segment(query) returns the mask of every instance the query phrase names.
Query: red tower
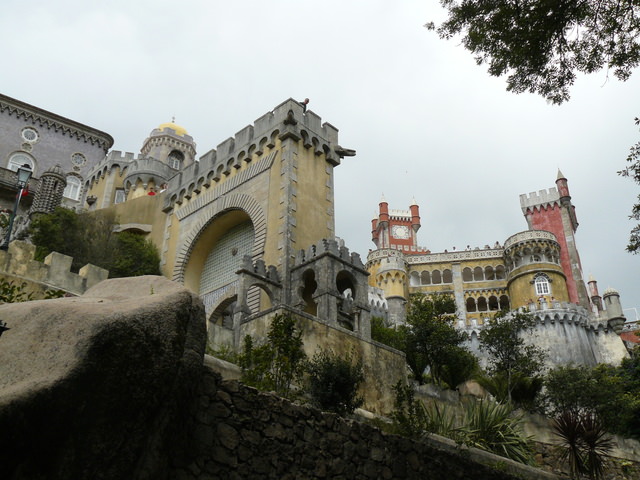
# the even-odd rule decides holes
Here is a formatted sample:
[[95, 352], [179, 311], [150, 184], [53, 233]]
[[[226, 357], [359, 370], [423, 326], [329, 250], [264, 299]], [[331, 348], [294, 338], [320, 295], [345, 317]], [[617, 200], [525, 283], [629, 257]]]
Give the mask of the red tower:
[[409, 210], [388, 210], [388, 204], [383, 196], [379, 205], [379, 210], [378, 217], [372, 220], [372, 240], [378, 249], [383, 248], [392, 248], [409, 252], [415, 252], [417, 248], [417, 232], [420, 227], [420, 223], [419, 208], [414, 198]]
[[520, 196], [521, 206], [530, 230], [544, 230], [554, 233], [561, 247], [560, 262], [566, 277], [568, 291], [571, 302], [578, 304], [588, 309], [590, 308], [590, 303], [583, 277], [581, 264], [574, 235], [578, 227], [578, 223], [575, 212], [575, 207], [572, 205], [567, 180], [559, 169], [555, 188], [548, 189]]

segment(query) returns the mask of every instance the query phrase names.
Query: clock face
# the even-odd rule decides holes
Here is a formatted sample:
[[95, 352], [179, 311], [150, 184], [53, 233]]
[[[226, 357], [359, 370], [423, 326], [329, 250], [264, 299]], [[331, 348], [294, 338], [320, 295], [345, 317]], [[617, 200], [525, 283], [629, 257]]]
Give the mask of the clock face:
[[396, 238], [401, 239], [405, 239], [409, 238], [409, 228], [406, 226], [401, 225], [397, 225], [392, 227], [392, 235]]

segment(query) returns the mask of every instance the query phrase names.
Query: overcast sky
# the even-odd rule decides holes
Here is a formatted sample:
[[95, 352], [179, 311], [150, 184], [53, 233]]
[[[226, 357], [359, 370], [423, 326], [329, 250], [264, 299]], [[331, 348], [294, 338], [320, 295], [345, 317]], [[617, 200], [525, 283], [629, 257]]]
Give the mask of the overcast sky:
[[151, 129], [173, 117], [195, 138], [200, 156], [288, 98], [310, 98], [309, 108], [340, 130], [340, 145], [357, 150], [357, 157], [346, 158], [335, 173], [337, 234], [365, 259], [371, 244], [371, 221], [383, 192], [391, 208], [407, 209], [413, 196], [421, 207], [422, 226], [418, 242], [435, 252], [496, 243], [528, 227], [519, 206], [519, 194], [553, 187], [559, 167], [567, 178], [580, 225], [576, 236], [585, 275], [594, 274], [602, 294], [609, 285], [619, 290], [624, 308], [640, 308], [640, 257], [624, 252], [633, 223], [627, 218], [640, 187], [616, 174], [624, 166], [629, 147], [640, 139], [633, 118], [640, 115], [640, 71], [624, 84], [604, 72], [577, 79], [570, 102], [559, 107], [547, 104], [540, 96], [507, 94], [504, 80], [491, 77], [456, 40], [444, 41], [422, 27], [425, 22], [442, 20], [444, 14], [437, 1], [327, 0], [148, 1], [26, 0], [3, 3], [0, 24], [1, 61], [0, 92], [110, 133], [115, 139], [114, 149], [137, 152]]

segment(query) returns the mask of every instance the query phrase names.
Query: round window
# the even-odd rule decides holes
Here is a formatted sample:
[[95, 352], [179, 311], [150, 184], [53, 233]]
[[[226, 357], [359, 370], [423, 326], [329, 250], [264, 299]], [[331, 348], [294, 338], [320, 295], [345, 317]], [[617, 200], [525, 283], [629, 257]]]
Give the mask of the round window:
[[30, 143], [35, 143], [38, 139], [38, 133], [35, 129], [28, 127], [23, 129], [21, 134], [23, 139]]
[[86, 158], [83, 154], [79, 153], [75, 153], [71, 156], [71, 160], [73, 164], [77, 166], [81, 166], [85, 164], [86, 162]]

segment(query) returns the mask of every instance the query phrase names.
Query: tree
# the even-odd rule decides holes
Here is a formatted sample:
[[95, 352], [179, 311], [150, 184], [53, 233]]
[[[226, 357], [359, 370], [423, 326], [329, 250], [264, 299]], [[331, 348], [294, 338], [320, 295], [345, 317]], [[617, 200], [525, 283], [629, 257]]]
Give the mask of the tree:
[[[428, 366], [434, 381], [439, 382], [443, 379], [445, 365], [455, 364], [459, 357], [463, 356], [465, 350], [461, 345], [467, 338], [467, 334], [454, 328], [455, 314], [455, 301], [450, 295], [428, 295], [416, 294], [411, 297], [408, 304], [406, 320], [407, 324], [405, 346], [405, 351], [408, 364], [418, 382], [423, 383], [423, 372]], [[449, 386], [453, 388], [458, 385]]]
[[479, 334], [480, 348], [489, 355], [490, 370], [493, 375], [502, 374], [506, 376], [508, 398], [511, 402], [516, 377], [536, 377], [541, 373], [547, 353], [539, 347], [527, 343], [522, 335], [532, 331], [536, 321], [531, 314], [527, 313], [502, 311], [494, 316]]
[[64, 208], [57, 208], [53, 213], [36, 216], [30, 227], [31, 238], [36, 247], [36, 260], [42, 260], [53, 251], [73, 257], [72, 270], [77, 271], [88, 263], [109, 270], [111, 278], [151, 274], [160, 275], [160, 255], [155, 245], [141, 236], [130, 232], [114, 233], [116, 222], [114, 213], [106, 211], [79, 214]]
[[[631, 147], [627, 161], [630, 165], [618, 172], [619, 175], [633, 179], [636, 183], [640, 185], [640, 141]], [[636, 254], [640, 252], [640, 223], [631, 230], [629, 243], [626, 250], [631, 253]], [[638, 202], [632, 208], [630, 219], [640, 221], [640, 193], [638, 196]], [[636, 125], [640, 125], [640, 118], [636, 117], [635, 122]]]
[[447, 39], [462, 34], [462, 45], [474, 55], [477, 64], [488, 64], [488, 73], [493, 76], [507, 75], [507, 90], [516, 93], [527, 91], [541, 95], [557, 105], [569, 99], [569, 88], [575, 80], [577, 73], [593, 73], [605, 68], [612, 71], [617, 78], [624, 81], [630, 77], [632, 69], [640, 63], [640, 4], [634, 0], [440, 0], [441, 5], [448, 11], [448, 19], [437, 27], [431, 22], [424, 26], [437, 31], [441, 38]]
[[337, 355], [329, 350], [322, 350], [316, 353], [306, 368], [308, 376], [307, 383], [307, 389], [315, 405], [321, 409], [334, 412], [340, 415], [350, 414], [364, 403], [363, 397], [358, 395], [359, 387], [365, 379], [362, 360], [353, 361], [353, 354], [343, 356]]
[[242, 371], [242, 381], [257, 388], [265, 390], [272, 390], [284, 397], [289, 397], [291, 392], [291, 386], [294, 381], [300, 379], [303, 373], [306, 356], [303, 350], [302, 332], [296, 328], [295, 320], [288, 315], [276, 315], [272, 321], [269, 330], [266, 343], [257, 347], [253, 346], [253, 339], [248, 335], [244, 338], [244, 350], [239, 360]]

